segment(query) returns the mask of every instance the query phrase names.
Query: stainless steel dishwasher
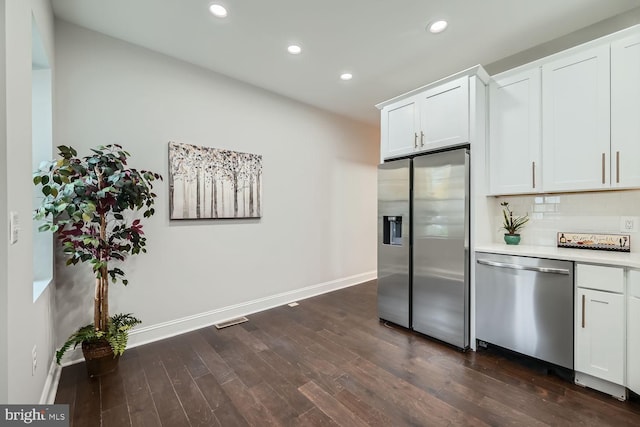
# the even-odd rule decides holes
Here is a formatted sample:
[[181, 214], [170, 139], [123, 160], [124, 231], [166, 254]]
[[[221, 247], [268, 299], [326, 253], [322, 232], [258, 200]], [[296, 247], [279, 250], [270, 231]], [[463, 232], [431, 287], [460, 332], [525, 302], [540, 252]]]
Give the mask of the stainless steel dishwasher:
[[476, 284], [476, 336], [478, 340], [486, 342], [564, 367], [573, 369], [574, 337], [573, 333], [574, 299], [574, 262], [525, 257], [482, 253], [477, 253]]

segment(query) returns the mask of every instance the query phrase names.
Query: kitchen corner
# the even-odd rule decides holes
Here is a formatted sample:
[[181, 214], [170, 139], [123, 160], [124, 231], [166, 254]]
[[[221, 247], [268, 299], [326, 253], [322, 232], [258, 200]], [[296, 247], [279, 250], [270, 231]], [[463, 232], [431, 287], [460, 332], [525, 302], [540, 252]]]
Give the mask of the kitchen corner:
[[[568, 366], [554, 360], [556, 350], [569, 341], [573, 351], [573, 371], [575, 384], [598, 390], [621, 400], [627, 399], [627, 390], [640, 393], [640, 365], [636, 362], [640, 354], [640, 276], [640, 237], [637, 214], [640, 210], [640, 190], [499, 196], [487, 196], [486, 201], [490, 211], [487, 225], [491, 231], [486, 241], [477, 243], [474, 248], [476, 260], [497, 260], [503, 268], [477, 264], [476, 269], [476, 339], [545, 360], [559, 366]], [[629, 236], [630, 252], [557, 247], [562, 232], [600, 235], [605, 234]], [[505, 245], [500, 227], [503, 217], [500, 206], [506, 201], [517, 215], [528, 215], [530, 219], [521, 232], [523, 242], [519, 245]], [[566, 262], [573, 284], [570, 292], [555, 297], [552, 292], [561, 293], [560, 286], [548, 286], [566, 276], [548, 273], [548, 263]], [[484, 328], [502, 307], [519, 307], [521, 316], [513, 319], [509, 327], [497, 332], [496, 327]], [[573, 334], [563, 333], [564, 339], [557, 339], [547, 328], [541, 336], [540, 327], [562, 317], [552, 331], [572, 328]], [[495, 280], [482, 277], [487, 272], [503, 273], [498, 290]], [[505, 315], [514, 310], [506, 308]], [[508, 294], [514, 297], [506, 302]]]

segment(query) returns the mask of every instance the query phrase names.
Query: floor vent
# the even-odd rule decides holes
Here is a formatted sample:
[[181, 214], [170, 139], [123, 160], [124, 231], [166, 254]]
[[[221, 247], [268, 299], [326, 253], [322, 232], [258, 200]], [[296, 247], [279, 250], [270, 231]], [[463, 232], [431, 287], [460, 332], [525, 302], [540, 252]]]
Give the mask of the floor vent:
[[230, 320], [215, 324], [214, 326], [218, 329], [221, 329], [229, 327], [235, 325], [243, 323], [248, 321], [248, 318], [244, 317], [237, 317], [239, 318], [230, 319]]

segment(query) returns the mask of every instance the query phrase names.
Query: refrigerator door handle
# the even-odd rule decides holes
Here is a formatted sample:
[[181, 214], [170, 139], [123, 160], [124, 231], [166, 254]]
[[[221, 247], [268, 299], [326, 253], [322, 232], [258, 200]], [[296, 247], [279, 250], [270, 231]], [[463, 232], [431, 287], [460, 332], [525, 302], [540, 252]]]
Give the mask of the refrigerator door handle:
[[465, 193], [464, 206], [465, 210], [464, 225], [464, 246], [465, 250], [468, 250], [470, 246], [470, 236], [469, 238], [470, 230], [470, 201], [469, 197], [470, 191], [470, 155], [468, 150], [465, 150]]
[[568, 275], [571, 273], [568, 269], [562, 269], [545, 267], [523, 266], [525, 265], [506, 263], [501, 262], [479, 259], [477, 261], [478, 264], [502, 268], [506, 268], [518, 270], [525, 270], [537, 272]]

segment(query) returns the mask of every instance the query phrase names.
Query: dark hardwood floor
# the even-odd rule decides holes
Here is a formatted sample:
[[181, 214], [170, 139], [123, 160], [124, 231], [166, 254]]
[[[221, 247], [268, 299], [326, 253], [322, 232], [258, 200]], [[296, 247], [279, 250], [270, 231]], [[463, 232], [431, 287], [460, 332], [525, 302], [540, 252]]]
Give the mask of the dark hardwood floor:
[[63, 369], [56, 400], [70, 405], [71, 425], [76, 427], [101, 426], [287, 426], [411, 426], [506, 425], [535, 426], [539, 425], [640, 426], [640, 403], [633, 401], [622, 402], [593, 390], [584, 389], [547, 372], [538, 363], [491, 350], [464, 353], [399, 328], [387, 326], [377, 320], [375, 281], [301, 301], [298, 307], [283, 306], [249, 316], [249, 322], [220, 330], [210, 327], [158, 342], [127, 350], [117, 372], [98, 379], [88, 379], [83, 363]]

